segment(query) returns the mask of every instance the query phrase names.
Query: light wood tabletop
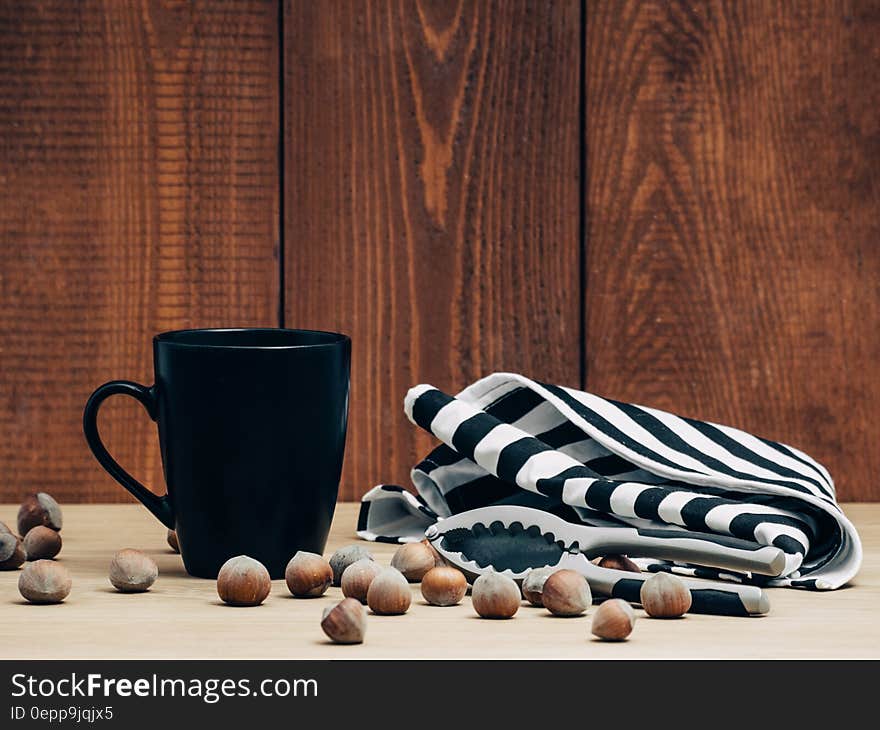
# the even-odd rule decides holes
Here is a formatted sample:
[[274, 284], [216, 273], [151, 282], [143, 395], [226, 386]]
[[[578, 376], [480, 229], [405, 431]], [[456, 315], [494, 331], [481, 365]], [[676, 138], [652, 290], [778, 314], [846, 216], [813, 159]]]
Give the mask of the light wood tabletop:
[[[268, 601], [256, 608], [229, 608], [219, 601], [213, 581], [187, 577], [180, 558], [165, 545], [165, 529], [138, 505], [69, 505], [64, 507], [63, 549], [58, 558], [73, 574], [73, 589], [65, 604], [46, 606], [27, 605], [16, 590], [19, 571], [0, 572], [0, 658], [510, 658], [656, 658], [726, 657], [753, 658], [799, 657], [803, 658], [880, 657], [880, 504], [851, 504], [844, 507], [862, 535], [866, 558], [853, 586], [828, 594], [779, 588], [770, 591], [771, 613], [761, 618], [736, 618], [690, 615], [680, 620], [651, 620], [641, 611], [630, 641], [618, 644], [593, 641], [589, 632], [591, 610], [586, 616], [570, 619], [555, 618], [524, 603], [513, 620], [491, 621], [477, 618], [467, 596], [460, 606], [440, 608], [424, 604], [417, 585], [413, 586], [413, 604], [406, 616], [370, 616], [364, 645], [346, 646], [328, 644], [318, 624], [324, 608], [342, 597], [339, 588], [331, 588], [322, 598], [296, 599], [290, 596], [283, 581], [275, 581]], [[108, 567], [115, 550], [130, 546], [149, 553], [159, 565], [160, 577], [148, 593], [120, 595], [108, 584]], [[326, 553], [355, 540], [356, 504], [340, 504]], [[377, 560], [387, 564], [396, 547], [392, 545], [367, 543]], [[13, 526], [18, 506], [2, 505], [0, 519]]]

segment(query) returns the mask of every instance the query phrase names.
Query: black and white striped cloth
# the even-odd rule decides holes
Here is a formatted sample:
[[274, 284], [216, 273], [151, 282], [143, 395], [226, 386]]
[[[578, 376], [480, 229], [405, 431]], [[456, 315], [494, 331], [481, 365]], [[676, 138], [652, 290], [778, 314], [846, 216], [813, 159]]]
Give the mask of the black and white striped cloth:
[[827, 469], [797, 449], [724, 426], [676, 416], [660, 410], [618, 402], [573, 389], [541, 383], [518, 374], [497, 373], [477, 381], [453, 398], [429, 385], [414, 386], [405, 397], [405, 412], [412, 422], [434, 434], [443, 443], [412, 469], [416, 496], [392, 484], [375, 487], [363, 498], [357, 533], [364, 539], [397, 542], [421, 540], [426, 527], [448, 515], [497, 504], [520, 504], [550, 510], [569, 519], [602, 526], [653, 527], [673, 525], [691, 530], [710, 540], [712, 534], [729, 535], [780, 548], [788, 556], [784, 576], [775, 579], [662, 561], [643, 561], [644, 568], [735, 581], [828, 590], [843, 586], [857, 574], [863, 554], [858, 534], [836, 502], [834, 485]]

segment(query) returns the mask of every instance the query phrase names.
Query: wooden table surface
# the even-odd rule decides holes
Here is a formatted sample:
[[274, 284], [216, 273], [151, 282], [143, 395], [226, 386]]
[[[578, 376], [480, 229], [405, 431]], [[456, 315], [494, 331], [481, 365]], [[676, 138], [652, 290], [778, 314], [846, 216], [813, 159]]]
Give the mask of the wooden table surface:
[[[671, 621], [648, 619], [641, 610], [631, 639], [621, 645], [590, 640], [590, 616], [562, 620], [525, 604], [512, 621], [489, 621], [476, 618], [468, 597], [457, 607], [440, 608], [426, 605], [414, 585], [411, 611], [400, 617], [369, 616], [366, 643], [357, 647], [328, 644], [318, 624], [323, 608], [341, 598], [340, 589], [332, 587], [323, 598], [293, 599], [282, 581], [274, 581], [271, 596], [258, 608], [230, 608], [219, 602], [213, 581], [187, 577], [180, 558], [166, 547], [164, 528], [138, 505], [73, 505], [64, 507], [64, 546], [59, 558], [73, 574], [73, 591], [65, 603], [52, 606], [27, 605], [17, 592], [18, 571], [0, 573], [0, 658], [473, 658], [805, 657], [880, 657], [880, 504], [850, 504], [845, 508], [864, 538], [865, 558], [862, 571], [851, 587], [827, 594], [776, 588], [770, 592], [771, 614], [757, 618], [693, 616]], [[159, 565], [160, 577], [149, 593], [124, 595], [113, 590], [107, 579], [108, 566], [115, 549], [135, 547], [152, 555]], [[357, 504], [339, 505], [326, 553], [354, 540]], [[372, 543], [373, 555], [383, 563], [389, 562], [395, 546]], [[0, 519], [13, 525], [17, 506], [2, 505]]]

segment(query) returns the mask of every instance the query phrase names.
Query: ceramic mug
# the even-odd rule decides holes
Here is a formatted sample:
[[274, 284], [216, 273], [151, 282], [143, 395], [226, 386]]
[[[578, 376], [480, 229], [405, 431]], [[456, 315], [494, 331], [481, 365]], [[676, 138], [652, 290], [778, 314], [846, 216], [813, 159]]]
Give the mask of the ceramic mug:
[[[100, 464], [166, 526], [176, 530], [185, 568], [193, 576], [213, 578], [227, 559], [244, 553], [264, 563], [273, 578], [282, 578], [287, 563], [298, 550], [323, 552], [334, 511], [342, 465], [347, 424], [351, 341], [346, 335], [322, 331], [275, 329], [205, 329], [167, 332], [153, 338], [155, 384], [149, 387], [128, 381], [111, 381], [99, 387], [90, 397], [84, 411], [84, 433], [89, 446]], [[102, 401], [114, 394], [130, 395], [140, 402], [157, 424], [167, 492], [159, 497], [126, 472], [109, 453], [98, 436], [97, 415]]]

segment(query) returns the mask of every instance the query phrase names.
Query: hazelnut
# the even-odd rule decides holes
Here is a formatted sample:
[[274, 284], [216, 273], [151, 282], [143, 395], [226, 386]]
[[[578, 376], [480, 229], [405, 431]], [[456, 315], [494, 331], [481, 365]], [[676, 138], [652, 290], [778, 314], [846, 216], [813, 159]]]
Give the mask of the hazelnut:
[[168, 529], [166, 537], [167, 542], [170, 547], [174, 552], [179, 554], [180, 550], [178, 538], [176, 533], [174, 530]]
[[585, 612], [592, 603], [592, 597], [589, 585], [584, 577], [578, 572], [567, 569], [562, 569], [551, 574], [544, 583], [542, 593], [543, 604], [554, 616], [569, 617], [577, 616]]
[[318, 554], [304, 551], [298, 551], [289, 562], [286, 568], [285, 577], [288, 588], [291, 594], [297, 597], [316, 597], [324, 594], [333, 581], [333, 573], [328, 561]]
[[60, 534], [51, 528], [43, 526], [37, 526], [28, 531], [23, 540], [23, 546], [27, 556], [27, 560], [32, 561], [43, 559], [52, 559], [60, 552], [62, 545], [62, 540]]
[[532, 605], [538, 607], [543, 607], [542, 594], [543, 586], [547, 578], [558, 569], [551, 567], [545, 567], [530, 570], [525, 577], [522, 583], [522, 593], [524, 598]]
[[435, 567], [436, 563], [434, 553], [424, 543], [407, 543], [401, 546], [395, 553], [391, 561], [391, 566], [399, 570], [409, 582], [419, 582], [428, 571]]
[[256, 606], [261, 604], [269, 594], [271, 587], [271, 579], [268, 571], [262, 563], [247, 556], [241, 555], [228, 559], [220, 569], [217, 580], [217, 588], [220, 598], [226, 603], [232, 606]]
[[425, 545], [431, 552], [434, 557], [434, 563], [435, 567], [439, 567], [448, 565], [446, 561], [434, 547], [429, 540], [425, 539], [421, 541], [421, 544]]
[[58, 503], [47, 493], [42, 492], [35, 494], [31, 494], [26, 497], [20, 507], [17, 518], [17, 526], [20, 535], [24, 536], [32, 528], [41, 525], [49, 527], [57, 531], [62, 528], [62, 514]]
[[0, 534], [13, 534], [9, 527], [4, 522], [0, 521]]
[[72, 581], [69, 571], [61, 564], [51, 560], [37, 560], [26, 565], [19, 576], [18, 587], [22, 596], [30, 602], [36, 604], [49, 604], [60, 603], [69, 595], [72, 585]]
[[322, 616], [321, 627], [324, 632], [333, 642], [343, 644], [358, 644], [363, 642], [366, 629], [366, 611], [359, 601], [353, 598], [346, 598], [334, 606], [325, 608]]
[[598, 563], [599, 567], [637, 573], [641, 572], [640, 567], [625, 555], [606, 555]]
[[626, 639], [632, 631], [636, 618], [635, 612], [629, 603], [621, 599], [609, 599], [598, 606], [592, 619], [591, 630], [592, 634], [601, 639], [611, 641], [621, 641]]
[[652, 574], [643, 584], [640, 591], [640, 600], [644, 609], [649, 616], [657, 618], [669, 618], [680, 617], [690, 609], [692, 598], [689, 590], [682, 580], [676, 576], [663, 572]]
[[14, 570], [21, 566], [26, 560], [26, 553], [24, 549], [22, 541], [15, 535], [10, 532], [0, 532], [0, 570]]
[[467, 592], [467, 582], [465, 576], [458, 570], [452, 567], [440, 566], [431, 569], [424, 575], [420, 586], [422, 595], [427, 602], [436, 606], [449, 606], [459, 604]]
[[344, 596], [358, 600], [364, 605], [367, 601], [367, 592], [373, 580], [383, 568], [377, 562], [371, 559], [364, 558], [348, 566], [343, 572], [341, 582], [341, 588]]
[[384, 615], [395, 615], [404, 614], [408, 609], [411, 603], [411, 591], [405, 577], [395, 568], [389, 567], [381, 570], [373, 579], [367, 592], [367, 602], [370, 608], [375, 614]]
[[150, 557], [135, 549], [123, 549], [116, 553], [110, 564], [109, 579], [112, 585], [119, 591], [125, 593], [145, 592], [149, 589], [158, 577], [158, 568], [156, 564]]
[[519, 608], [521, 599], [520, 591], [516, 584], [510, 577], [492, 571], [481, 575], [475, 581], [472, 588], [472, 605], [477, 614], [482, 618], [499, 619], [505, 619], [513, 617]]
[[329, 562], [333, 572], [333, 586], [340, 586], [342, 573], [349, 565], [362, 559], [373, 559], [372, 555], [363, 545], [352, 544], [338, 549], [331, 557]]

